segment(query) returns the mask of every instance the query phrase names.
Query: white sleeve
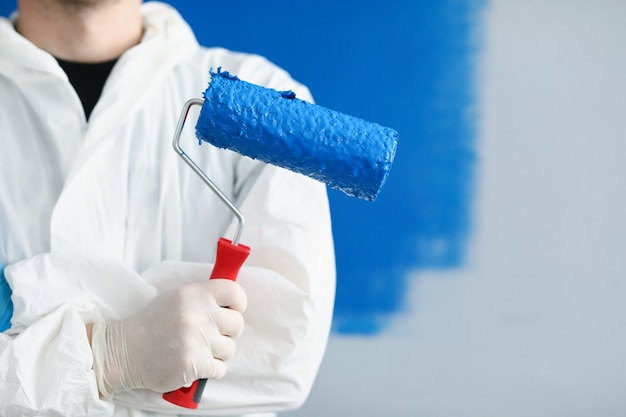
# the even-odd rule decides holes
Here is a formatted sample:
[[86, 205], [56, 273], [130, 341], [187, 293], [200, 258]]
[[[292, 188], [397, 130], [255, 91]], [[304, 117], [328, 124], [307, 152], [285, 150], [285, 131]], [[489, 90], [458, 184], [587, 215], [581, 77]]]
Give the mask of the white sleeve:
[[[113, 403], [100, 400], [92, 368], [93, 356], [86, 334], [85, 323], [130, 313], [153, 298], [156, 291], [144, 283], [140, 276], [120, 265], [59, 254], [44, 254], [8, 266], [5, 270], [6, 277], [11, 287], [14, 310], [11, 328], [0, 335], [0, 378], [3, 382], [3, 388], [0, 392], [0, 409], [4, 415], [34, 416], [49, 415], [94, 416], [112, 416], [114, 410]], [[118, 291], [123, 281], [125, 290]]]
[[38, 320], [17, 336], [10, 336], [4, 333], [0, 335], [0, 377], [3, 382], [3, 388], [0, 392], [0, 407], [3, 415], [30, 416], [53, 415], [91, 416], [111, 416], [113, 412], [112, 404], [100, 401], [94, 377], [91, 370], [92, 354], [87, 339], [82, 315], [91, 313], [69, 305], [65, 305]]

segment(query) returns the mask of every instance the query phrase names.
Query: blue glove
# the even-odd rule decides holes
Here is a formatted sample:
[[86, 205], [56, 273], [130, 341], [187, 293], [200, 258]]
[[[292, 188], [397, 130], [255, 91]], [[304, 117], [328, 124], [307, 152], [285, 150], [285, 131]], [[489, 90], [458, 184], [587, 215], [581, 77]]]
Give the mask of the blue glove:
[[12, 292], [4, 276], [3, 266], [0, 262], [0, 332], [4, 331], [10, 328], [11, 324], [10, 322], [13, 312], [13, 305], [11, 300], [11, 296]]

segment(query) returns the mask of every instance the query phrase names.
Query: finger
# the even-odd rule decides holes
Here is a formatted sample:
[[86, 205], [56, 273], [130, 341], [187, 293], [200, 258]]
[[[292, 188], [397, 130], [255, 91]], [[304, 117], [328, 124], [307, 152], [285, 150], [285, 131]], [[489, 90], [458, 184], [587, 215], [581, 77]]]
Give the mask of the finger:
[[[218, 379], [223, 378], [227, 371], [227, 365], [225, 361], [211, 357], [210, 357], [200, 366], [195, 366], [191, 377], [185, 376], [185, 381], [194, 381], [198, 379]], [[183, 385], [178, 385], [179, 387]]]
[[222, 307], [226, 307], [242, 313], [247, 309], [247, 295], [241, 286], [236, 282], [226, 279], [212, 279], [208, 281], [215, 288], [215, 299], [217, 304]]
[[243, 331], [245, 327], [243, 315], [236, 311], [228, 308], [220, 308], [211, 315], [220, 334], [226, 336], [233, 338], [239, 337]]
[[228, 336], [222, 335], [219, 330], [215, 325], [205, 327], [201, 330], [203, 351], [202, 349], [204, 357], [213, 357], [218, 359], [227, 360], [233, 356], [236, 348], [234, 339]]
[[213, 306], [226, 307], [230, 308], [241, 313], [247, 308], [247, 295], [241, 286], [236, 282], [226, 279], [214, 278], [203, 282], [185, 285], [176, 289], [172, 303], [174, 305], [179, 305], [187, 307], [193, 306], [198, 307], [202, 310], [212, 309]]
[[223, 378], [227, 371], [227, 364], [223, 361], [219, 359], [213, 359], [213, 364], [214, 366], [212, 375], [207, 377], [208, 378], [219, 379]]
[[212, 352], [213, 358], [225, 362], [231, 359], [234, 355], [236, 351], [236, 345], [234, 339], [227, 337], [223, 336], [218, 339], [214, 340], [212, 347]]

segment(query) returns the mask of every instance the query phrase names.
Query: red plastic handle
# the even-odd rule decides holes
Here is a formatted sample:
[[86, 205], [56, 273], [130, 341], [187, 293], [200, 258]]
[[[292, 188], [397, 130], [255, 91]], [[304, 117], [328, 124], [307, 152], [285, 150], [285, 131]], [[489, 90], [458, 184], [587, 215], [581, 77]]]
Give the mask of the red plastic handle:
[[[250, 247], [241, 244], [233, 245], [231, 241], [224, 238], [220, 238], [217, 245], [217, 250], [215, 263], [209, 279], [223, 278], [224, 279], [236, 280], [240, 269], [250, 253]], [[207, 380], [205, 379], [195, 380], [191, 387], [183, 387], [178, 390], [162, 394], [165, 400], [182, 407], [192, 409], [197, 409]]]
[[250, 247], [241, 244], [233, 245], [231, 241], [225, 238], [220, 238], [217, 245], [216, 260], [210, 276], [211, 279], [218, 278], [223, 278], [235, 281], [236, 280], [240, 269], [250, 253]]

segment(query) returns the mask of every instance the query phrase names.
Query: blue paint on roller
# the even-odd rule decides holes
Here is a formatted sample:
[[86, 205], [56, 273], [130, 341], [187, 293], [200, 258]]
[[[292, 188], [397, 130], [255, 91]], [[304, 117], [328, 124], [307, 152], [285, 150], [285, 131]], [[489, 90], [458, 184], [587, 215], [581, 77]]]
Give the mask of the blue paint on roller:
[[10, 322], [13, 312], [13, 305], [11, 300], [11, 296], [12, 292], [5, 278], [4, 273], [4, 268], [1, 262], [0, 264], [0, 332], [4, 331], [10, 328]]
[[294, 99], [296, 98], [296, 94], [295, 92], [288, 90], [290, 91], [285, 91], [281, 92], [281, 97], [289, 99]]
[[219, 70], [211, 73], [212, 79], [204, 94], [205, 99], [196, 126], [196, 134], [198, 138], [220, 148], [229, 149], [252, 158], [309, 176], [345, 193], [369, 201], [376, 199], [389, 173], [396, 151], [398, 134], [395, 130], [298, 99], [292, 91], [283, 92], [263, 87], [240, 80], [235, 76]]

